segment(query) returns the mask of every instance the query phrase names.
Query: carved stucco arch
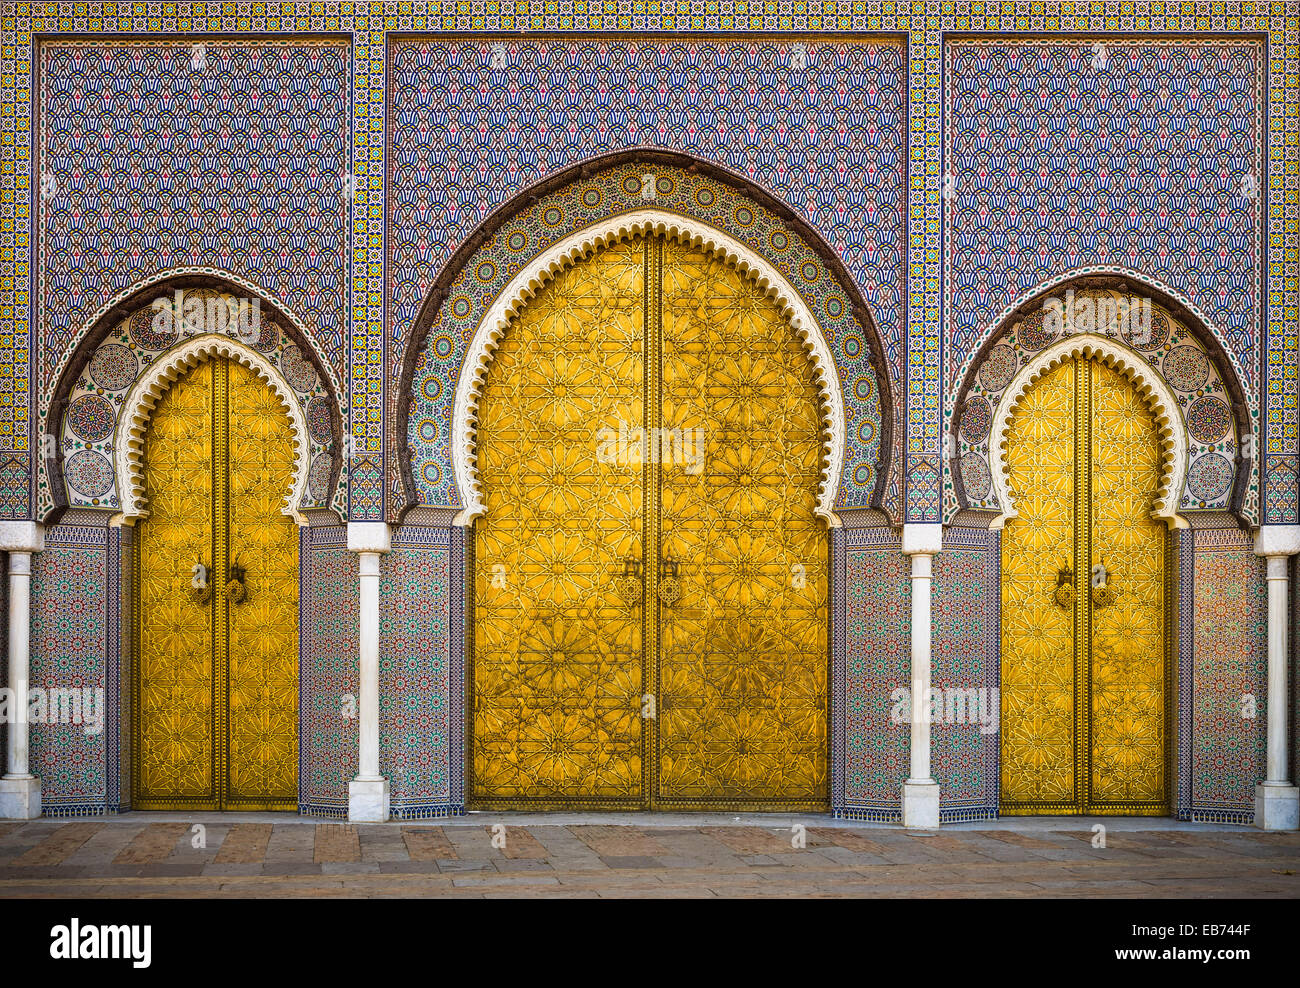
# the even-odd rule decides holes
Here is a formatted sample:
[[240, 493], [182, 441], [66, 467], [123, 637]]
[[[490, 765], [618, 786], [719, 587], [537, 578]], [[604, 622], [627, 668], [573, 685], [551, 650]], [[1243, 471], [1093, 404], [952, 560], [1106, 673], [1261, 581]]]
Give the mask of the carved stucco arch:
[[550, 280], [602, 247], [636, 235], [656, 233], [699, 247], [732, 264], [777, 304], [795, 332], [799, 334], [812, 361], [821, 396], [820, 416], [825, 432], [824, 450], [826, 463], [819, 486], [816, 513], [835, 528], [841, 524], [833, 509], [845, 457], [846, 433], [843, 398], [836, 366], [823, 330], [805, 302], [781, 272], [752, 249], [707, 223], [681, 214], [649, 209], [609, 217], [558, 241], [527, 264], [514, 276], [485, 314], [468, 346], [453, 403], [451, 455], [454, 476], [464, 509], [455, 518], [456, 524], [465, 524], [485, 511], [475, 453], [478, 402], [483, 382], [497, 344], [516, 315]]
[[990, 527], [999, 528], [1018, 515], [1009, 486], [1009, 469], [1006, 463], [1006, 441], [1013, 413], [1021, 400], [1044, 374], [1075, 356], [1096, 357], [1120, 372], [1131, 382], [1155, 414], [1161, 451], [1161, 474], [1151, 516], [1161, 520], [1171, 528], [1186, 528], [1189, 524], [1176, 513], [1188, 468], [1188, 445], [1183, 421], [1172, 391], [1163, 379], [1140, 354], [1115, 340], [1091, 334], [1080, 334], [1053, 345], [1038, 353], [1019, 370], [1003, 393], [993, 417], [990, 445], [990, 463], [993, 485], [1000, 512]]
[[289, 417], [294, 437], [294, 465], [291, 482], [282, 512], [301, 524], [305, 522], [298, 510], [307, 489], [310, 443], [305, 416], [292, 389], [272, 364], [259, 352], [227, 336], [208, 334], [188, 340], [162, 355], [143, 372], [129, 391], [118, 419], [114, 445], [114, 467], [121, 506], [120, 517], [126, 520], [148, 518], [143, 479], [142, 460], [145, 435], [154, 408], [167, 389], [191, 367], [213, 356], [223, 356], [235, 360], [254, 371], [276, 394]]

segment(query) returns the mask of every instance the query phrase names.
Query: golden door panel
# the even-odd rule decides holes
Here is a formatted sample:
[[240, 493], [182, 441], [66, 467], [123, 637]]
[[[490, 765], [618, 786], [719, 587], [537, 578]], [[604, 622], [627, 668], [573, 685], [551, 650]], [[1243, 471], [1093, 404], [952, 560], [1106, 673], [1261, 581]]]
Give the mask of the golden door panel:
[[[268, 386], [238, 362], [217, 358], [201, 362], [168, 389], [156, 407], [145, 440], [143, 466], [150, 516], [136, 526], [137, 662], [135, 677], [135, 807], [143, 809], [195, 808], [292, 809], [297, 803], [297, 527], [281, 510], [293, 470], [293, 439], [289, 419]], [[207, 576], [201, 587], [196, 566]]]
[[1045, 374], [1024, 397], [1013, 414], [1006, 445], [1009, 484], [1019, 515], [1005, 526], [1002, 535], [1002, 560], [1001, 799], [1005, 812], [1018, 805], [1067, 807], [1075, 802], [1073, 763], [1075, 746], [1073, 608], [1055, 603], [1060, 570], [1073, 567], [1075, 365], [1067, 362]]
[[244, 600], [229, 604], [229, 715], [228, 804], [243, 807], [249, 804], [297, 804], [298, 660], [298, 526], [283, 511], [294, 471], [293, 430], [278, 396], [246, 366], [229, 361], [229, 561], [244, 578]]
[[681, 599], [659, 602], [658, 770], [653, 799], [662, 806], [818, 807], [827, 803], [827, 548], [824, 524], [814, 515], [821, 463], [820, 392], [804, 347], [773, 301], [725, 261], [693, 247], [662, 240], [662, 437], [658, 469], [661, 494], [660, 577], [676, 577]]
[[477, 456], [486, 509], [476, 527], [470, 798], [476, 806], [824, 806], [827, 801], [827, 541], [814, 509], [821, 455], [818, 388], [802, 344], [765, 295], [725, 263], [658, 237], [638, 238], [599, 251], [562, 274], [527, 305], [500, 342], [480, 396]]
[[1091, 563], [1107, 570], [1105, 593], [1097, 592], [1092, 610], [1090, 803], [1100, 813], [1113, 806], [1125, 812], [1166, 812], [1166, 696], [1165, 525], [1151, 516], [1161, 470], [1161, 451], [1154, 414], [1129, 381], [1109, 366], [1093, 360], [1092, 529]]
[[642, 800], [642, 636], [640, 603], [624, 602], [615, 583], [624, 558], [641, 559], [641, 471], [617, 462], [628, 430], [642, 425], [645, 241], [639, 238], [604, 249], [565, 271], [532, 299], [499, 343], [479, 400], [477, 459], [487, 512], [476, 524], [471, 793], [476, 805], [639, 805]]
[[1010, 483], [1018, 514], [1002, 532], [1002, 813], [1109, 813], [1158, 814], [1168, 812], [1166, 722], [1168, 641], [1164, 525], [1150, 516], [1162, 467], [1155, 415], [1125, 376], [1097, 360], [1079, 356], [1048, 372], [1033, 386], [1014, 412], [1006, 446]]
[[143, 475], [150, 517], [137, 525], [136, 609], [138, 634], [134, 731], [135, 808], [169, 808], [174, 805], [215, 806], [217, 798], [214, 761], [215, 714], [212, 606], [199, 606], [190, 596], [196, 563], [210, 564], [212, 553], [212, 419], [214, 376], [211, 362], [196, 365], [161, 396], [151, 417], [143, 459]]

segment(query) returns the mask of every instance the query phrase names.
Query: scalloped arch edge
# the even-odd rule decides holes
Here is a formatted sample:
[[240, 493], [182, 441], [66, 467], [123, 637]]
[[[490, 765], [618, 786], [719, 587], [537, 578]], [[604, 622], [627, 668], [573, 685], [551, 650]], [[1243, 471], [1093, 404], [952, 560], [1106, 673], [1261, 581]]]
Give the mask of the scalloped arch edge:
[[1095, 356], [1124, 375], [1133, 384], [1155, 414], [1161, 453], [1160, 483], [1152, 506], [1152, 517], [1162, 520], [1171, 528], [1187, 528], [1189, 523], [1177, 513], [1177, 503], [1185, 482], [1188, 465], [1188, 445], [1176, 399], [1165, 381], [1139, 353], [1110, 339], [1090, 334], [1082, 334], [1060, 342], [1042, 351], [1017, 372], [1000, 399], [993, 418], [990, 446], [990, 471], [1000, 514], [990, 524], [990, 528], [1000, 528], [1018, 515], [1010, 487], [1010, 473], [1006, 461], [1006, 442], [1015, 409], [1034, 384], [1046, 373], [1074, 356]]
[[128, 394], [118, 419], [114, 447], [114, 466], [123, 520], [148, 518], [143, 479], [142, 459], [145, 436], [155, 405], [172, 383], [199, 362], [215, 355], [233, 359], [250, 369], [271, 387], [289, 416], [294, 436], [294, 470], [282, 513], [304, 524], [299, 508], [307, 489], [310, 443], [304, 414], [293, 391], [275, 368], [261, 354], [226, 336], [207, 334], [192, 339], [163, 354], [136, 380]]
[[606, 246], [638, 235], [659, 234], [706, 250], [733, 265], [779, 306], [784, 316], [801, 339], [812, 360], [821, 396], [820, 414], [826, 437], [823, 446], [826, 462], [819, 482], [816, 515], [825, 518], [832, 528], [841, 524], [833, 509], [845, 457], [846, 435], [843, 396], [836, 366], [821, 326], [797, 291], [780, 272], [757, 253], [724, 232], [690, 217], [658, 210], [638, 210], [608, 218], [576, 232], [552, 245], [516, 274], [486, 312], [467, 349], [456, 390], [452, 422], [452, 467], [463, 508], [453, 521], [463, 526], [485, 511], [475, 449], [478, 403], [484, 378], [498, 342], [521, 309], [558, 274]]

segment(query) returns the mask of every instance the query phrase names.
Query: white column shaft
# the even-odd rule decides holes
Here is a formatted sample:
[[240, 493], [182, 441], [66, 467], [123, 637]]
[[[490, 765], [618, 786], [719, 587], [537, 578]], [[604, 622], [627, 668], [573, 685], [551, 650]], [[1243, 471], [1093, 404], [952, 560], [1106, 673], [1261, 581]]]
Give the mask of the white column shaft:
[[13, 690], [12, 705], [14, 716], [8, 726], [7, 763], [6, 779], [31, 779], [29, 764], [28, 692], [30, 675], [30, 600], [31, 552], [11, 551], [9, 555], [9, 617], [8, 642], [9, 684]]
[[380, 554], [376, 552], [359, 552], [359, 644], [360, 648], [359, 663], [359, 780], [379, 780], [379, 707], [378, 686], [380, 609], [379, 603]]
[[1287, 664], [1288, 632], [1288, 556], [1272, 555], [1267, 558], [1268, 610], [1267, 706], [1267, 747], [1266, 784], [1288, 785], [1288, 761], [1286, 732], [1288, 675]]
[[911, 591], [912, 601], [911, 646], [912, 712], [910, 731], [910, 782], [929, 782], [931, 777], [931, 729], [930, 725], [931, 651], [931, 598], [932, 556], [924, 552], [911, 555]]

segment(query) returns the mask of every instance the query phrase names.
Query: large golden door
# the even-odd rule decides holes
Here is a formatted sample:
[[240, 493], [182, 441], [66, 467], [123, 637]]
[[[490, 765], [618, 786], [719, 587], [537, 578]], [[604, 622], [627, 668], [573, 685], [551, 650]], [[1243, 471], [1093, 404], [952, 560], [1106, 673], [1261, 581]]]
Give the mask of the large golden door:
[[487, 512], [476, 522], [470, 801], [484, 808], [560, 806], [633, 807], [818, 808], [827, 804], [827, 538], [815, 508], [821, 458], [818, 388], [802, 344], [771, 301], [738, 271], [703, 251], [659, 237], [639, 237], [600, 250], [561, 274], [525, 307], [499, 344], [479, 402], [477, 457]]
[[143, 462], [149, 517], [138, 524], [135, 542], [137, 660], [134, 678], [134, 807], [140, 809], [293, 809], [297, 806], [298, 536], [296, 524], [281, 512], [292, 477], [294, 446], [290, 422], [273, 391], [250, 370], [234, 360], [218, 357], [197, 364], [165, 392], [155, 408], [145, 440]]
[[1167, 669], [1168, 627], [1164, 524], [1151, 516], [1162, 467], [1156, 419], [1142, 397], [1123, 375], [1095, 358], [1075, 357], [1049, 371], [1033, 385], [1013, 413], [1005, 452], [1018, 516], [1007, 523], [1002, 535], [1001, 812], [1005, 814], [1166, 814], [1169, 810], [1167, 779]]

